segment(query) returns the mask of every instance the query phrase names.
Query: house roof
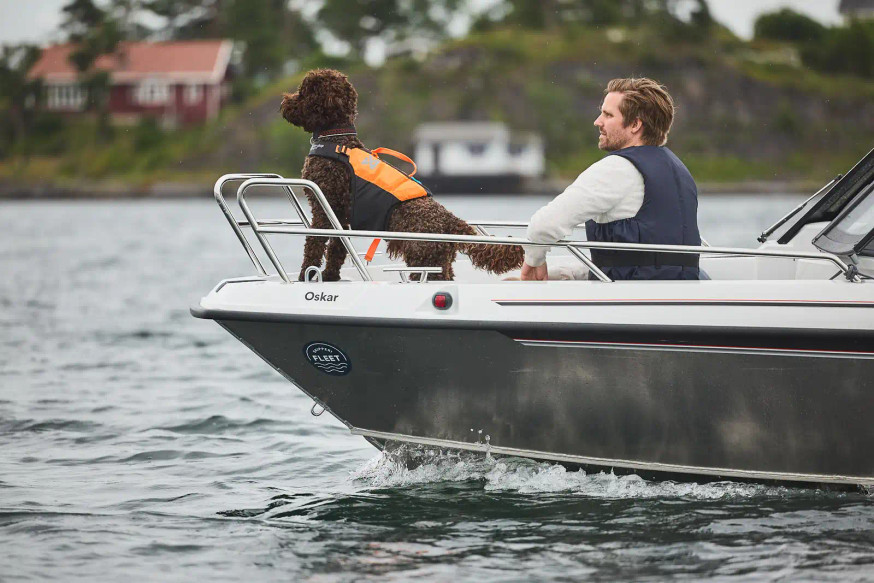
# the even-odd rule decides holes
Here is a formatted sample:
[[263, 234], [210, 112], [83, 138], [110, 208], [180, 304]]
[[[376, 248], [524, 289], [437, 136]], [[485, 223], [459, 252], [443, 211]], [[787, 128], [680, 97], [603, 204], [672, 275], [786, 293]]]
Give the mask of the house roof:
[[[95, 64], [96, 68], [109, 71], [115, 83], [149, 79], [190, 82], [217, 83], [224, 78], [231, 56], [232, 42], [228, 40], [196, 40], [171, 42], [121, 42], [114, 54], [101, 56]], [[28, 74], [30, 78], [42, 78], [48, 83], [70, 82], [77, 78], [77, 72], [68, 57], [75, 47], [70, 44], [49, 46], [43, 50], [40, 58]]]

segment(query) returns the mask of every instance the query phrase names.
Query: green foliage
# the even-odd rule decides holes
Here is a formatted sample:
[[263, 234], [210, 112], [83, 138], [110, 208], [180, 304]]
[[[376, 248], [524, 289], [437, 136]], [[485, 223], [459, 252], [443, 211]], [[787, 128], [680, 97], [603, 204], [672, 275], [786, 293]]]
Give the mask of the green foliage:
[[754, 39], [761, 39], [799, 43], [818, 42], [822, 40], [826, 33], [826, 27], [811, 18], [787, 8], [784, 8], [778, 11], [761, 15], [756, 20], [754, 26]]
[[[518, 28], [533, 30], [565, 29], [578, 25], [598, 27], [621, 24], [635, 24], [646, 21], [669, 37], [683, 37], [687, 40], [703, 40], [714, 23], [706, 0], [695, 0], [695, 8], [691, 11], [688, 22], [681, 20], [678, 11], [680, 3], [676, 0], [504, 0], [498, 4], [497, 17], [492, 19], [494, 22]], [[481, 30], [490, 29], [482, 19], [476, 24]]]
[[150, 117], [143, 117], [135, 128], [133, 135], [133, 148], [138, 151], [143, 151], [154, 148], [160, 145], [164, 139], [164, 133], [159, 126], [156, 120]]
[[804, 63], [815, 69], [832, 73], [843, 73], [870, 78], [874, 78], [874, 22], [853, 21], [847, 26], [830, 29], [820, 43], [807, 45], [802, 52], [802, 59]]
[[646, 13], [649, 3], [638, 0], [506, 0], [501, 3], [501, 12], [505, 15], [497, 21], [503, 24], [526, 29], [539, 30], [555, 29], [575, 24], [583, 24], [597, 26], [615, 24], [632, 21]]
[[65, 19], [61, 26], [67, 31], [70, 42], [80, 42], [90, 34], [92, 30], [100, 25], [104, 20], [105, 16], [105, 12], [96, 6], [92, 0], [72, 0], [61, 9]]
[[266, 129], [266, 133], [264, 137], [267, 141], [271, 168], [283, 175], [289, 177], [299, 176], [304, 161], [310, 149], [309, 135], [298, 128], [293, 127], [284, 120], [280, 118], [270, 124]]
[[286, 19], [288, 12], [285, 0], [229, 0], [226, 4], [225, 12], [228, 23], [233, 23], [227, 30], [233, 38], [246, 44], [243, 61], [247, 77], [266, 80], [274, 78], [279, 72], [288, 55], [285, 38], [299, 39], [302, 29], [291, 31], [286, 30]]
[[778, 106], [774, 118], [774, 127], [781, 133], [791, 136], [797, 136], [803, 131], [803, 127], [794, 109], [789, 101], [784, 99]]
[[4, 46], [0, 52], [0, 159], [10, 154], [15, 143], [23, 141], [27, 136], [36, 118], [36, 105], [41, 97], [42, 87], [41, 81], [27, 79], [27, 72], [39, 58], [40, 50], [32, 45], [21, 45], [17, 46]]
[[340, 40], [349, 44], [353, 51], [353, 58], [362, 60], [368, 44], [375, 39], [380, 39], [388, 43], [398, 43], [411, 39], [422, 39], [439, 40], [447, 37], [447, 27], [463, 5], [462, 0], [325, 0], [316, 16], [316, 24]]
[[95, 64], [101, 56], [114, 53], [118, 44], [122, 39], [120, 28], [107, 11], [100, 9], [90, 0], [73, 0], [62, 8], [67, 17], [62, 26], [68, 32], [69, 40], [76, 45], [68, 58], [79, 74], [79, 83], [86, 96], [86, 111], [97, 111], [99, 134], [104, 139], [110, 138], [111, 128], [109, 123], [108, 104], [110, 85], [110, 76], [106, 71], [95, 68]]
[[717, 154], [719, 155], [706, 154], [684, 153], [682, 158], [684, 163], [697, 181], [728, 182], [736, 182], [746, 180], [773, 180], [780, 175], [774, 170], [780, 167], [772, 163], [759, 160], [752, 160], [735, 155]]

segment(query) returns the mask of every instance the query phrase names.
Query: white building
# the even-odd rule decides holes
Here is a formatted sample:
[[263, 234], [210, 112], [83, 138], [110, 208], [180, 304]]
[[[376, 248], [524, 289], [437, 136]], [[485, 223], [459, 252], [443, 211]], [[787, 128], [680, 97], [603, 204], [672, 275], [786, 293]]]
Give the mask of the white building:
[[414, 158], [417, 164], [419, 174], [425, 176], [464, 177], [486, 177], [496, 176], [540, 177], [544, 171], [544, 150], [542, 140], [536, 133], [514, 134], [502, 123], [484, 122], [435, 122], [420, 125], [415, 132], [416, 145]]

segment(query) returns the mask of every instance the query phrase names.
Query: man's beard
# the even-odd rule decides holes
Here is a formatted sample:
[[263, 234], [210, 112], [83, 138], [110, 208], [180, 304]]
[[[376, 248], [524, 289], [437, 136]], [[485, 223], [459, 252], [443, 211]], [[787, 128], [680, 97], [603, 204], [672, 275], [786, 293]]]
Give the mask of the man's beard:
[[627, 141], [620, 138], [615, 137], [611, 137], [606, 134], [602, 134], [605, 138], [602, 145], [599, 139], [599, 149], [609, 152], [617, 151], [626, 147]]

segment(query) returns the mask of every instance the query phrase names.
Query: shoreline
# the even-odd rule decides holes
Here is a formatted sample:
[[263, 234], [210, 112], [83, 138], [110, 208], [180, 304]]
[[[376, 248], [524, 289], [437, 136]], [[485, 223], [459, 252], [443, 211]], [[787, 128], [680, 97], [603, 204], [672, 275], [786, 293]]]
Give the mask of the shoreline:
[[[47, 183], [14, 183], [0, 180], [0, 200], [102, 200], [125, 199], [151, 199], [162, 200], [212, 197], [212, 184], [205, 184], [189, 182], [159, 181], [149, 185], [134, 185], [116, 181], [78, 181], [63, 185]], [[743, 181], [739, 182], [699, 182], [699, 195], [704, 196], [732, 194], [737, 195], [797, 195], [812, 194], [822, 186], [810, 181]], [[541, 180], [516, 196], [559, 194], [567, 184], [559, 179]], [[487, 196], [506, 193], [434, 193], [438, 196]]]

